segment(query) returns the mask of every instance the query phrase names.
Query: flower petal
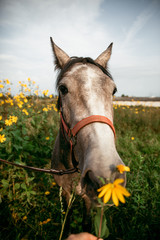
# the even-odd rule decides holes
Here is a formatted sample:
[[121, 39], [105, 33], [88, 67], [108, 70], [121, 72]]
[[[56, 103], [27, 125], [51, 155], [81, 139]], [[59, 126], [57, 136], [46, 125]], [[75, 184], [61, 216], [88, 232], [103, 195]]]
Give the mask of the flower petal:
[[115, 180], [113, 184], [116, 185], [117, 185], [124, 182], [124, 179], [121, 179], [119, 178]]
[[117, 189], [119, 189], [122, 193], [124, 195], [128, 197], [131, 195], [126, 189], [127, 188], [122, 187], [121, 185], [117, 185]]
[[119, 200], [123, 203], [125, 203], [125, 198], [123, 196], [122, 192], [117, 188], [115, 189], [116, 193], [116, 194]]
[[129, 173], [130, 169], [128, 166], [125, 166], [121, 164], [119, 165], [117, 165], [117, 167], [118, 171], [122, 174], [124, 171], [128, 171]]
[[112, 199], [115, 205], [118, 206], [119, 204], [118, 196], [117, 198], [115, 187], [112, 191]]
[[110, 188], [106, 193], [104, 196], [103, 201], [105, 203], [107, 203], [111, 197], [112, 189]]
[[[101, 198], [108, 190], [110, 188], [112, 184], [110, 183], [105, 185], [101, 188], [103, 188], [99, 195], [98, 194], [98, 198]], [[97, 192], [99, 190], [98, 188]]]

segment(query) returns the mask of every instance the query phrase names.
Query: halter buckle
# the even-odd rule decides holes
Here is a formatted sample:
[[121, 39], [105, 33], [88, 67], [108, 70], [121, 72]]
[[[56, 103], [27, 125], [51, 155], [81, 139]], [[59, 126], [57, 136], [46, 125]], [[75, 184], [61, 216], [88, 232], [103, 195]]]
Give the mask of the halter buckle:
[[68, 132], [69, 140], [72, 144], [72, 146], [75, 146], [77, 142], [77, 135], [74, 135], [73, 137], [72, 131], [73, 130], [69, 129], [69, 134]]

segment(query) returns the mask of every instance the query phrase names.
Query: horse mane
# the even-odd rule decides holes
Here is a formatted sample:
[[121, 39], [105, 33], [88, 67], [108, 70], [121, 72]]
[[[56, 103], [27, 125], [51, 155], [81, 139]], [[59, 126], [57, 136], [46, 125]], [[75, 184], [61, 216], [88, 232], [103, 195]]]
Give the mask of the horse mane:
[[70, 58], [71, 60], [67, 62], [61, 71], [59, 72], [56, 83], [56, 88], [57, 88], [59, 83], [64, 75], [69, 69], [71, 66], [77, 63], [81, 63], [85, 64], [88, 63], [93, 64], [102, 70], [103, 73], [107, 75], [107, 76], [113, 80], [112, 76], [109, 72], [108, 69], [106, 69], [102, 66], [96, 62], [91, 58], [87, 57], [83, 58], [84, 57], [72, 57]]

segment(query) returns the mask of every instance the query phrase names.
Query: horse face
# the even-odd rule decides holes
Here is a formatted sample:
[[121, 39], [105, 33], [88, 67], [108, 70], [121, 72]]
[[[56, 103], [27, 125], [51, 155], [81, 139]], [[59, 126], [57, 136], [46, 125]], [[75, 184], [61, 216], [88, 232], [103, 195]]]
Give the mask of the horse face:
[[[113, 122], [113, 113], [112, 100], [116, 87], [114, 82], [109, 75], [105, 74], [97, 65], [86, 62], [80, 62], [72, 65], [61, 77], [57, 84], [59, 90], [63, 114], [65, 121], [70, 128], [72, 128], [81, 120], [92, 115], [99, 115], [107, 117]], [[92, 199], [96, 198], [96, 191], [101, 184], [100, 176], [107, 182], [115, 180], [117, 178], [125, 178], [125, 174], [119, 174], [116, 170], [116, 166], [123, 163], [116, 150], [114, 134], [111, 128], [107, 124], [96, 122], [83, 127], [77, 134], [77, 142], [74, 148], [74, 153], [78, 166], [81, 171], [81, 191], [86, 193]], [[67, 54], [66, 54], [52, 42], [52, 45], [56, 59], [57, 66], [63, 70], [66, 64], [70, 59]], [[97, 63], [106, 68], [109, 57], [110, 59], [112, 45], [110, 45], [107, 50], [102, 53], [95, 61]]]

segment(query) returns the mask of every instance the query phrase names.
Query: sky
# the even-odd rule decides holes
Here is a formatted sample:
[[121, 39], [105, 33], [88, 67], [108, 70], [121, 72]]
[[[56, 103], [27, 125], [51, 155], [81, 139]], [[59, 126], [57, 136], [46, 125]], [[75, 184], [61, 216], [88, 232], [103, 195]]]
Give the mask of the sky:
[[36, 82], [41, 90], [49, 89], [50, 93], [56, 93], [55, 86], [56, 78], [57, 74], [54, 70], [52, 49], [50, 43], [50, 36], [53, 38], [54, 42], [70, 56], [89, 57], [95, 59], [113, 42], [112, 56], [109, 62], [109, 69], [117, 86], [118, 91], [116, 96], [126, 95], [131, 96], [160, 96], [160, 0], [60, 0], [0, 0], [0, 80], [8, 79], [13, 83], [12, 88], [13, 93], [17, 91], [17, 82], [22, 81], [26, 82], [28, 78]]

